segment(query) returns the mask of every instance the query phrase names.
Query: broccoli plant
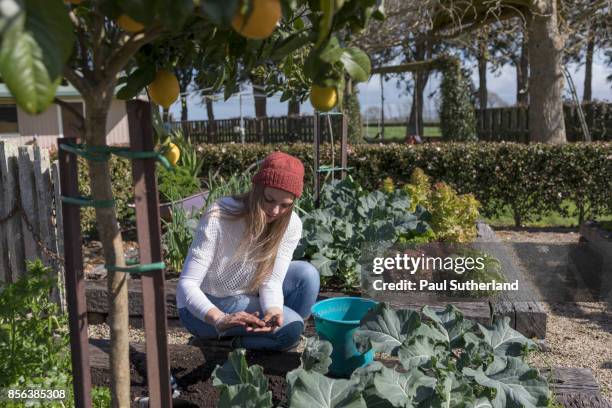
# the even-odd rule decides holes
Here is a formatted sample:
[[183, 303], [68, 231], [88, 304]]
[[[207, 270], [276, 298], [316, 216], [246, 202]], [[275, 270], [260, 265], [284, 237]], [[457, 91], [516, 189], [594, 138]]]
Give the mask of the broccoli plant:
[[[396, 367], [388, 367], [377, 360], [358, 369], [347, 379], [330, 378], [325, 375], [330, 364], [332, 347], [329, 342], [315, 338], [307, 339], [300, 366], [286, 375], [288, 389], [286, 405], [291, 408], [380, 407], [456, 407], [527, 408], [548, 407], [553, 404], [549, 385], [536, 369], [526, 363], [527, 354], [536, 348], [534, 343], [510, 327], [508, 318], [494, 318], [490, 327], [467, 320], [458, 309], [450, 305], [445, 310], [435, 311], [425, 305], [420, 313], [408, 310], [393, 310], [385, 303], [381, 303], [366, 314], [355, 334], [355, 341], [361, 352], [371, 349], [397, 357]], [[213, 371], [214, 385], [222, 389], [218, 407], [272, 407], [271, 395], [261, 366], [248, 367], [245, 358], [245, 350], [231, 352], [228, 362]]]

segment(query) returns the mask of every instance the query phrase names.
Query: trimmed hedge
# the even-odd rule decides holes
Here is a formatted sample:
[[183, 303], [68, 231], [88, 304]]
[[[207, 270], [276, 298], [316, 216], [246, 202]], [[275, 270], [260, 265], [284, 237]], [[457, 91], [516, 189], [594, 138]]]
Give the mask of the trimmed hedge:
[[[352, 145], [349, 152], [349, 166], [353, 167], [350, 174], [366, 188], [379, 188], [386, 177], [390, 177], [399, 185], [407, 183], [414, 168], [420, 166], [434, 181], [446, 181], [460, 193], [473, 193], [483, 206], [481, 212], [486, 216], [495, 216], [508, 207], [513, 211], [516, 225], [541, 217], [552, 210], [568, 215], [577, 215], [581, 218], [612, 214], [612, 143], [577, 143], [560, 145], [503, 143], [467, 143], [463, 142], [414, 145], [393, 144], [389, 145]], [[261, 159], [272, 150], [283, 150], [304, 160], [306, 171], [306, 183], [312, 183], [313, 148], [311, 144], [298, 143], [289, 145], [233, 144], [201, 145], [204, 159], [203, 175], [208, 174], [209, 169], [225, 175], [244, 171], [249, 165]], [[321, 164], [331, 164], [331, 146], [324, 143], [321, 147]], [[577, 206], [576, 214], [568, 214], [567, 202], [572, 202]], [[340, 159], [340, 150], [337, 144], [335, 150], [336, 166]]]

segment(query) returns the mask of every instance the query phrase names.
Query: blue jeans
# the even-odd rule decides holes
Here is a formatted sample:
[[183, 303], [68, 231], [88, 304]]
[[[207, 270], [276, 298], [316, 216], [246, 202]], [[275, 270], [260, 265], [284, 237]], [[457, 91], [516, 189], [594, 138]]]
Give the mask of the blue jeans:
[[[304, 321], [310, 314], [311, 307], [315, 302], [318, 295], [320, 285], [319, 274], [315, 267], [304, 261], [292, 261], [289, 266], [283, 284], [284, 305], [283, 310], [283, 325], [273, 332], [265, 333], [248, 333], [243, 326], [232, 327], [225, 332], [224, 336], [237, 336], [234, 346], [256, 350], [275, 350], [280, 351], [288, 349], [296, 345], [299, 341], [304, 329]], [[258, 296], [243, 294], [225, 297], [217, 297], [207, 294], [208, 299], [218, 308], [225, 313], [233, 313], [241, 311], [252, 313], [258, 311], [260, 317], [264, 315]], [[217, 333], [214, 327], [195, 316], [185, 308], [180, 308], [178, 313], [184, 327], [195, 336], [204, 339], [217, 338]]]

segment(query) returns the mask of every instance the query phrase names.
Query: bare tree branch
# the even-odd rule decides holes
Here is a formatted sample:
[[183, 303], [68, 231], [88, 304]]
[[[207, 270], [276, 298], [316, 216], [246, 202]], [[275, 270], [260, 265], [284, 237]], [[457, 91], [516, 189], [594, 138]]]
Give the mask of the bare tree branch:
[[401, 73], [408, 72], [429, 71], [433, 69], [438, 68], [442, 63], [448, 59], [448, 57], [444, 56], [442, 57], [420, 61], [411, 62], [397, 65], [381, 67], [375, 67], [371, 70], [373, 74], [380, 74]]
[[77, 89], [82, 96], [92, 93], [92, 88], [89, 81], [85, 78], [79, 76], [75, 70], [68, 66], [65, 66], [63, 73], [64, 77]]
[[572, 25], [580, 24], [586, 19], [592, 16], [599, 11], [604, 9], [606, 6], [610, 7], [610, 0], [599, 0], [592, 4], [592, 5], [576, 14], [572, 17], [570, 19]]
[[115, 78], [118, 74], [125, 66], [133, 55], [137, 52], [140, 47], [150, 42], [159, 36], [163, 32], [163, 28], [160, 26], [155, 26], [142, 33], [138, 33], [131, 36], [129, 40], [122, 46], [118, 48], [110, 57], [108, 62], [105, 67], [105, 73], [108, 77]]

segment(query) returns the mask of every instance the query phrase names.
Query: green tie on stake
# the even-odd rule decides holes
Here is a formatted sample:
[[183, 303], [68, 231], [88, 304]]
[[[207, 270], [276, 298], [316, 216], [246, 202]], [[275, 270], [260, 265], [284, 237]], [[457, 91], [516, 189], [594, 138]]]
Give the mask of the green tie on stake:
[[[156, 151], [132, 151], [128, 148], [107, 146], [86, 146], [82, 144], [66, 143], [62, 143], [60, 148], [71, 153], [78, 155], [90, 161], [97, 162], [104, 162], [110, 159], [111, 154], [130, 159], [141, 159], [154, 158], [162, 164], [167, 170], [173, 170], [173, 166], [169, 162], [165, 156]], [[107, 271], [113, 271], [126, 272], [132, 274], [138, 274], [165, 269], [165, 262], [158, 262], [147, 264], [139, 264], [138, 260], [127, 260], [126, 266], [108, 265], [104, 265]], [[115, 206], [115, 200], [95, 200], [90, 197], [82, 196], [74, 197], [60, 196], [61, 201], [68, 204], [98, 208], [109, 208]]]

